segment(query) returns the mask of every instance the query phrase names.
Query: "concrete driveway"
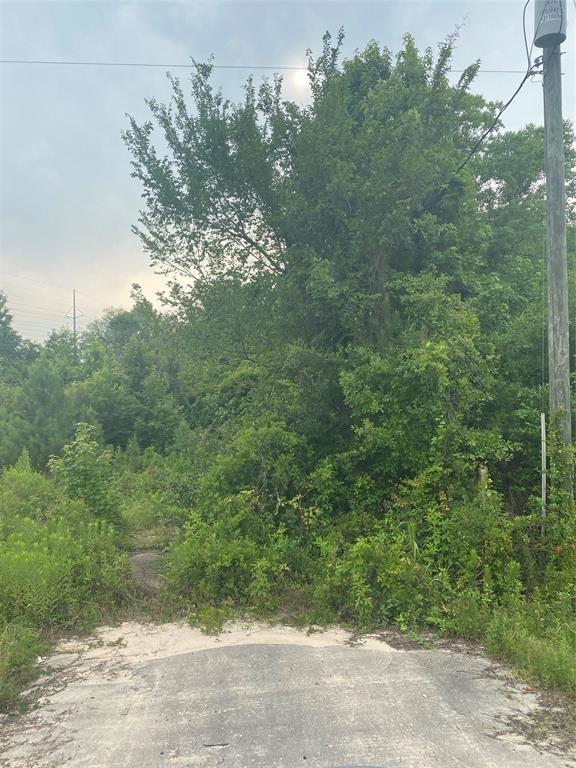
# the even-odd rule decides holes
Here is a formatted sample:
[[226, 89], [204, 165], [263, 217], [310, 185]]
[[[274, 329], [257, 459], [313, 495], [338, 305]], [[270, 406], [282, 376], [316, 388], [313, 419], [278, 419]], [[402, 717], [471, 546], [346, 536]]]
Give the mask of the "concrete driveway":
[[184, 624], [144, 625], [132, 623], [99, 631], [92, 639], [62, 643], [57, 654], [46, 662], [55, 671], [39, 683], [40, 706], [27, 714], [2, 722], [0, 765], [12, 768], [60, 768], [64, 766], [125, 768], [219, 766], [234, 768], [562, 768], [576, 766], [575, 757], [536, 750], [512, 723], [527, 721], [537, 709], [536, 695], [498, 675], [485, 657], [446, 650], [398, 650], [371, 636], [354, 642], [342, 629], [310, 634], [284, 627], [234, 625], [217, 638], [208, 637]]

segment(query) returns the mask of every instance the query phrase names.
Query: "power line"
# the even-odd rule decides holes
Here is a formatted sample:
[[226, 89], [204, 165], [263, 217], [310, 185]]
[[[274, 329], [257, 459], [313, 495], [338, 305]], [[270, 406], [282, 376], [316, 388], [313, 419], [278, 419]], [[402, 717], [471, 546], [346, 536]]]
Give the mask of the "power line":
[[[66, 314], [67, 304], [64, 309], [58, 309], [53, 306], [42, 306], [17, 300], [15, 301], [8, 297], [7, 300], [7, 305], [10, 311], [19, 313], [24, 311], [37, 310], [37, 314], [48, 314], [58, 316], [65, 316]], [[90, 313], [84, 317], [94, 317]]]
[[23, 321], [21, 322], [17, 322], [14, 324], [16, 328], [20, 328], [24, 331], [38, 332], [49, 333], [54, 330], [57, 330], [63, 327], [67, 327], [65, 323], [59, 324], [48, 325], [41, 323], [27, 323]]
[[535, 62], [526, 72], [522, 80], [513, 94], [505, 104], [501, 108], [490, 125], [477, 141], [465, 159], [456, 169], [455, 174], [459, 173], [467, 164], [480, 147], [484, 141], [496, 126], [504, 112], [507, 110], [520, 92], [530, 76], [535, 73], [534, 70], [540, 65]]
[[[108, 61], [83, 61], [61, 60], [0, 60], [0, 64], [29, 65], [46, 65], [79, 66], [122, 67], [147, 68], [175, 68], [192, 69], [196, 67], [196, 64], [170, 63], [128, 62]], [[308, 66], [296, 66], [282, 65], [278, 66], [266, 65], [241, 65], [229, 64], [211, 64], [212, 69], [247, 70], [253, 69], [266, 70], [307, 70]]]
[[28, 323], [33, 323], [37, 322], [46, 324], [63, 322], [67, 321], [65, 313], [59, 316], [52, 316], [36, 315], [28, 313], [13, 313], [9, 310], [13, 317], [14, 320], [20, 321]]
[[15, 311], [19, 311], [19, 312], [31, 310], [39, 310], [45, 313], [50, 314], [54, 314], [60, 316], [64, 316], [66, 312], [62, 312], [51, 307], [40, 306], [32, 304], [17, 302], [19, 301], [12, 301], [9, 297], [7, 303], [10, 308], [15, 308]]
[[[539, 57], [533, 65], [531, 62], [531, 58], [534, 42], [529, 52], [527, 43], [525, 17], [530, 0], [527, 0], [523, 9], [523, 31], [528, 63], [527, 69], [522, 71], [525, 74], [520, 83], [508, 101], [502, 106], [489, 126], [482, 134], [473, 146], [466, 157], [453, 172], [453, 178], [466, 166], [474, 155], [482, 145], [485, 140], [495, 128], [504, 112], [508, 109], [520, 92], [529, 78], [533, 75], [539, 72], [538, 68], [541, 64], [541, 60]], [[432, 198], [425, 207], [423, 211], [424, 213], [430, 210], [433, 205], [440, 201], [447, 191], [448, 187], [444, 185]], [[541, 23], [544, 14], [544, 10], [540, 17], [535, 34], [535, 38]], [[562, 19], [560, 27], [562, 27]]]
[[0, 274], [9, 277], [26, 281], [37, 283], [69, 292], [71, 289], [67, 287], [46, 281], [15, 274], [1, 270]]
[[[502, 106], [491, 125], [482, 135], [463, 162], [456, 169], [456, 174], [462, 170], [482, 144], [486, 137], [490, 134], [497, 124], [501, 116], [512, 103], [522, 89], [528, 78], [535, 74], [535, 70], [542, 65], [542, 57], [537, 58], [533, 65], [531, 59], [534, 43], [540, 29], [547, 5], [544, 6], [535, 30], [531, 48], [528, 53], [526, 30], [526, 21], [525, 16], [530, 0], [526, 0], [523, 10], [523, 31], [528, 63], [528, 67], [524, 76], [517, 89], [506, 103]], [[563, 5], [560, 1], [560, 20], [559, 33], [563, 25]], [[559, 36], [552, 52], [553, 54], [559, 44]], [[574, 0], [575, 5], [576, 7], [576, 0]]]
[[47, 312], [40, 313], [33, 311], [21, 309], [16, 309], [8, 305], [8, 311], [16, 317], [17, 316], [25, 315], [35, 318], [45, 320], [48, 322], [53, 321], [55, 322], [59, 319], [66, 317], [65, 313], [45, 313]]
[[[0, 64], [17, 65], [41, 65], [74, 66], [118, 67], [141, 68], [194, 69], [197, 64], [170, 63], [129, 62], [111, 61], [84, 61], [62, 60], [37, 60], [7, 59], [0, 60]], [[308, 71], [308, 66], [274, 65], [209, 64], [212, 69], [229, 70], [256, 70], [279, 71]], [[478, 73], [487, 74], [523, 74], [526, 70], [508, 69], [481, 69]], [[456, 74], [463, 74], [466, 69], [450, 69], [446, 71]]]
[[523, 26], [523, 32], [524, 42], [527, 60], [527, 68], [529, 69], [531, 65], [531, 48], [529, 52], [528, 45], [526, 27], [526, 12], [531, 0], [526, 0], [525, 4], [523, 8], [522, 22]]
[[[15, 311], [8, 308], [15, 322], [25, 322], [34, 323], [36, 322], [50, 324], [58, 324], [67, 322], [71, 316], [67, 315], [52, 316], [33, 313], [21, 310]], [[81, 319], [91, 323], [91, 318], [84, 315], [77, 314], [77, 320]]]
[[30, 329], [39, 330], [47, 332], [64, 328], [69, 328], [71, 324], [70, 322], [50, 323], [46, 321], [29, 319], [24, 318], [22, 319], [15, 319], [14, 324], [16, 328], [20, 327], [24, 329]]
[[[71, 287], [55, 284], [50, 282], [8, 272], [0, 270], [0, 276], [2, 275], [16, 279], [39, 284], [65, 291], [65, 292], [69, 293], [73, 290]], [[77, 291], [77, 295], [82, 297], [83, 301], [91, 303], [100, 307], [101, 303], [96, 300], [86, 296]], [[0, 286], [0, 292], [6, 290], [1, 287]]]

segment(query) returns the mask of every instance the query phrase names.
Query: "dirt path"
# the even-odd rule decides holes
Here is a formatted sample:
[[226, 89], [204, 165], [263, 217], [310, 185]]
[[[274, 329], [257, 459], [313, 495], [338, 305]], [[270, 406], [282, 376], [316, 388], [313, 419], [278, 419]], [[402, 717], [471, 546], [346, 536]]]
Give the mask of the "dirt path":
[[160, 559], [161, 555], [160, 551], [155, 549], [134, 552], [130, 557], [130, 561], [134, 580], [141, 589], [146, 592], [152, 592], [157, 590], [161, 586], [160, 567]]
[[102, 628], [89, 639], [63, 641], [46, 665], [54, 671], [35, 686], [40, 705], [29, 713], [1, 722], [0, 765], [4, 768], [59, 768], [63, 766], [127, 768], [166, 766], [228, 766], [232, 768], [293, 768], [304, 765], [325, 768], [565, 768], [576, 766], [576, 755], [551, 743], [531, 744], [527, 736], [540, 711], [536, 692], [515, 684], [482, 655], [442, 649], [395, 648], [378, 636], [353, 637], [341, 628], [309, 634], [285, 626], [231, 624], [219, 637], [210, 637], [185, 624], [126, 623], [116, 628]]

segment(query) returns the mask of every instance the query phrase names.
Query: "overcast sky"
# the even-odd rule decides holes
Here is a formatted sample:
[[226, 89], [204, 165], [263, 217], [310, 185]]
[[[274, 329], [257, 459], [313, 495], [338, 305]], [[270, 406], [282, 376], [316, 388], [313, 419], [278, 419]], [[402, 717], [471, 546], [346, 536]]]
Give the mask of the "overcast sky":
[[[84, 314], [80, 328], [108, 306], [129, 306], [130, 284], [138, 281], [152, 298], [160, 285], [130, 227], [138, 218], [140, 188], [130, 176], [130, 158], [121, 138], [128, 113], [142, 120], [147, 116], [145, 97], [169, 98], [166, 69], [0, 64], [0, 289], [7, 291], [18, 330], [32, 338], [43, 339], [50, 328], [65, 324], [73, 286], [78, 290], [78, 306]], [[414, 34], [419, 47], [434, 46], [463, 22], [454, 65], [459, 69], [480, 58], [484, 69], [519, 70], [526, 66], [522, 28], [523, 0], [427, 2], [239, 2], [141, 2], [1, 2], [1, 59], [144, 62], [170, 64], [206, 59], [213, 53], [216, 63], [253, 66], [256, 77], [263, 75], [256, 66], [305, 65], [307, 47], [318, 53], [323, 32], [345, 27], [347, 54], [373, 39], [397, 51], [405, 31]], [[527, 84], [506, 115], [505, 126], [515, 129], [529, 122], [542, 123], [541, 86], [536, 80]], [[518, 73], [481, 74], [473, 87], [490, 99], [507, 100], [522, 77]], [[574, 118], [576, 80], [573, 42], [565, 46], [564, 71], [565, 116]], [[214, 78], [228, 97], [238, 96], [247, 71], [216, 70]], [[286, 95], [292, 99], [306, 100], [306, 89], [286, 73]], [[574, 26], [574, 1], [569, 1], [569, 39]], [[527, 14], [529, 37], [533, 28], [533, 7]]]

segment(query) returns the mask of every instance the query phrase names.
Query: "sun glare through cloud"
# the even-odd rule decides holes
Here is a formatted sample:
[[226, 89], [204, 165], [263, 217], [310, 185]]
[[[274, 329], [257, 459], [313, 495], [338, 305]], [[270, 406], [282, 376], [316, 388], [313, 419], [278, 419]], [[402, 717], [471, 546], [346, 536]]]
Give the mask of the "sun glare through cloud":
[[310, 84], [308, 75], [308, 71], [304, 69], [299, 69], [293, 71], [291, 75], [291, 81], [294, 88], [300, 92], [306, 92], [310, 89]]

